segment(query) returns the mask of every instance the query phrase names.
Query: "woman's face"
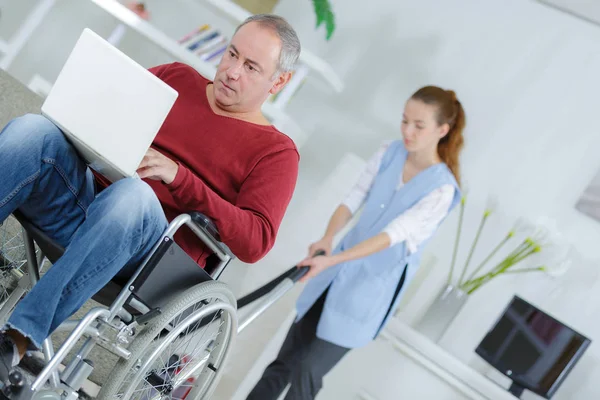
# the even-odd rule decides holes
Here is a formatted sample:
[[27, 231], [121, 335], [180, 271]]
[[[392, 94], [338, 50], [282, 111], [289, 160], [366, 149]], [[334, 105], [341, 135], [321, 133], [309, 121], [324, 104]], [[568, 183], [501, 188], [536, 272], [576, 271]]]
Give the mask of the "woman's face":
[[436, 106], [427, 104], [419, 100], [409, 99], [405, 106], [401, 128], [405, 147], [409, 151], [413, 152], [432, 149], [436, 149], [440, 139], [448, 133], [449, 128], [448, 124], [439, 125], [436, 118], [437, 110]]

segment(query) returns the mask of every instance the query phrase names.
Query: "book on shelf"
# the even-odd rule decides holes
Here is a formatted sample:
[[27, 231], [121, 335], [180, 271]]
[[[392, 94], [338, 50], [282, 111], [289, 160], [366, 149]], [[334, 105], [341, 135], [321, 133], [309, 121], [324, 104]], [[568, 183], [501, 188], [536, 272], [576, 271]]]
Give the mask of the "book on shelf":
[[229, 39], [218, 30], [211, 28], [210, 24], [204, 24], [185, 35], [177, 41], [178, 43], [189, 51], [191, 51], [203, 61], [211, 64], [214, 66], [218, 65], [226, 49]]
[[216, 40], [220, 39], [220, 33], [216, 30], [209, 30], [205, 35], [201, 35], [197, 38], [192, 41], [192, 43], [187, 46], [187, 49], [191, 51], [197, 52], [201, 51], [209, 46]]
[[194, 49], [194, 53], [198, 56], [203, 59], [205, 55], [210, 53], [216, 48], [226, 44], [227, 39], [221, 35], [217, 32], [218, 33], [209, 40], [205, 42], [200, 46]]
[[198, 35], [210, 29], [210, 25], [206, 24], [205, 24], [195, 29], [178, 40], [178, 43], [184, 46], [185, 46]]
[[214, 65], [217, 65], [220, 61], [227, 47], [227, 42], [225, 41], [224, 43], [219, 45], [212, 49], [211, 48], [211, 52], [208, 52], [201, 56], [201, 59]]

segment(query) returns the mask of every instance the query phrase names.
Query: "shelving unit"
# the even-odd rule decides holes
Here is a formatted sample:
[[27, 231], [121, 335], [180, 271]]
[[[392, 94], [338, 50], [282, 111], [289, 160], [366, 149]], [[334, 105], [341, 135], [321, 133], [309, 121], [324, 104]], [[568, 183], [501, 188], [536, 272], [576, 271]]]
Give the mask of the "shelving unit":
[[56, 0], [39, 0], [17, 31], [10, 39], [6, 40], [0, 39], [0, 69], [6, 70], [11, 64], [37, 28], [44, 19], [56, 2]]
[[[92, 3], [117, 20], [120, 32], [112, 31], [122, 36], [128, 31], [134, 31], [140, 36], [175, 59], [191, 66], [208, 79], [214, 79], [216, 68], [211, 62], [206, 62], [177, 42], [179, 38], [170, 36], [152, 23], [141, 18], [117, 0], [88, 0]], [[58, 0], [39, 0], [16, 33], [7, 41], [0, 40], [0, 68], [7, 69]], [[280, 130], [292, 138], [299, 148], [308, 136], [304, 130], [285, 111], [286, 105], [301, 85], [287, 85], [288, 90], [282, 90], [279, 95], [265, 102], [262, 110], [267, 119]], [[344, 88], [343, 82], [330, 65], [303, 47], [293, 79], [300, 81], [312, 79], [314, 75], [327, 84], [336, 92], [341, 92]], [[207, 12], [233, 28], [252, 14], [229, 0], [194, 0], [202, 7], [206, 6]], [[34, 77], [30, 83], [36, 85], [36, 90], [43, 92], [47, 91], [52, 82], [45, 82], [43, 77]], [[199, 21], [199, 23], [209, 23], [212, 21]], [[105, 39], [111, 40], [111, 36]]]
[[[213, 80], [216, 73], [216, 66], [202, 60], [193, 53], [178, 43], [176, 39], [169, 36], [155, 26], [151, 22], [145, 21], [116, 0], [89, 0], [118, 20], [129, 29], [133, 30], [175, 58], [191, 66], [208, 79]], [[293, 93], [282, 93], [274, 102], [266, 101], [261, 109], [270, 122], [293, 139], [299, 148], [306, 139], [307, 135], [300, 126], [285, 112], [285, 105]], [[306, 78], [313, 70], [337, 92], [343, 91], [344, 86], [343, 82], [330, 65], [307, 50], [303, 49], [299, 58], [298, 78]], [[251, 15], [249, 12], [228, 0], [198, 0], [209, 6], [237, 25]]]

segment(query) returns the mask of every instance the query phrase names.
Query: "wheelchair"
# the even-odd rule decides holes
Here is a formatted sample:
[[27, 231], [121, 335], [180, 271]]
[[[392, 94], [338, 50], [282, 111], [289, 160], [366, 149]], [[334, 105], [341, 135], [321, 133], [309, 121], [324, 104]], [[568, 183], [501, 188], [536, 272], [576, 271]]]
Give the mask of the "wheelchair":
[[[294, 266], [262, 287], [239, 300], [235, 299], [227, 285], [217, 280], [235, 256], [221, 241], [216, 227], [209, 218], [197, 212], [180, 215], [171, 222], [148, 256], [132, 276], [126, 279], [114, 278], [91, 298], [105, 307], [95, 307], [88, 311], [82, 319], [65, 321], [55, 332], [71, 332], [55, 354], [51, 336], [42, 343], [44, 365], [31, 384], [20, 369], [14, 369], [6, 376], [0, 376], [0, 397], [16, 400], [72, 400], [85, 397], [80, 390], [95, 367], [89, 353], [97, 346], [117, 356], [118, 360], [96, 398], [100, 400], [119, 399], [187, 399], [192, 400], [209, 399], [221, 376], [236, 335], [286, 292], [303, 276], [307, 269]], [[0, 322], [4, 323], [19, 300], [40, 278], [40, 273], [45, 261], [55, 262], [65, 251], [19, 213], [12, 214], [21, 223], [27, 259], [26, 268], [17, 285], [0, 310]], [[203, 270], [172, 240], [175, 233], [185, 225], [212, 251]], [[237, 310], [259, 299], [260, 303], [238, 323]], [[67, 364], [63, 365], [69, 353], [78, 350]]]

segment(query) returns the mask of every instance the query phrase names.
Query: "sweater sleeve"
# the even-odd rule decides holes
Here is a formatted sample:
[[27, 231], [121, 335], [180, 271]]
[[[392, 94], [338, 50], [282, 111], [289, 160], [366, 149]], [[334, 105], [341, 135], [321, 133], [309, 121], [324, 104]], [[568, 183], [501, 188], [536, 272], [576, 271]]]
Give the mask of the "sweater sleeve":
[[222, 198], [202, 180], [181, 164], [175, 179], [168, 187], [176, 201], [182, 209], [202, 212], [215, 222], [222, 240], [241, 261], [249, 263], [256, 262], [266, 255], [274, 244], [279, 227], [294, 191], [297, 179], [299, 158], [298, 153], [293, 149], [287, 149], [263, 157], [257, 164], [241, 186], [236, 202], [233, 204]]
[[163, 79], [164, 78], [164, 74], [172, 64], [170, 63], [168, 64], [164, 64], [151, 67], [147, 70], [149, 71], [153, 74], [159, 78]]

